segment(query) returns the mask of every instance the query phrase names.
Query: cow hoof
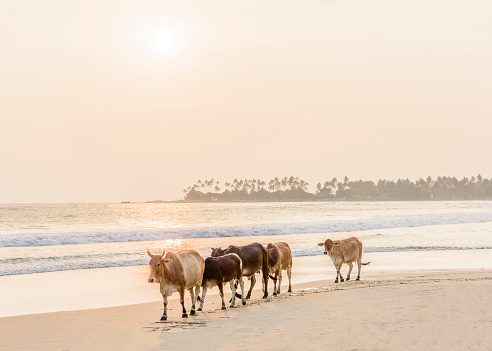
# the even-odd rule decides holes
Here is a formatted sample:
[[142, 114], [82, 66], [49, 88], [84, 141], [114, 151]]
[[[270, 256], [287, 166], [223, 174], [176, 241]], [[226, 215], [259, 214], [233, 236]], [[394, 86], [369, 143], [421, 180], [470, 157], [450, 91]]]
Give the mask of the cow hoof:
[[268, 295], [265, 295], [261, 298], [263, 299], [267, 299], [268, 297]]
[[196, 314], [195, 310], [191, 310], [190, 313], [191, 316], [196, 315]]
[[338, 283], [338, 279], [337, 278], [334, 282], [334, 283]]
[[250, 299], [250, 295], [246, 296], [245, 300], [246, 299]]
[[182, 318], [187, 318], [188, 316], [188, 314], [187, 313], [183, 313], [182, 316]]
[[278, 294], [275, 292], [274, 291], [273, 296], [276, 296]]
[[222, 310], [225, 310], [227, 308], [224, 306], [222, 306]]
[[198, 308], [197, 311], [202, 311], [202, 308]]
[[344, 279], [342, 278], [339, 280], [342, 282], [344, 282]]
[[360, 277], [358, 277], [357, 276], [356, 281], [359, 281], [360, 279]]
[[287, 291], [290, 293], [293, 291], [290, 289]]
[[246, 305], [246, 301], [242, 301], [242, 304], [245, 305]]
[[350, 279], [350, 277], [348, 277], [347, 276], [346, 281], [349, 281]]
[[160, 320], [162, 321], [166, 321], [167, 320], [167, 316], [162, 316]]

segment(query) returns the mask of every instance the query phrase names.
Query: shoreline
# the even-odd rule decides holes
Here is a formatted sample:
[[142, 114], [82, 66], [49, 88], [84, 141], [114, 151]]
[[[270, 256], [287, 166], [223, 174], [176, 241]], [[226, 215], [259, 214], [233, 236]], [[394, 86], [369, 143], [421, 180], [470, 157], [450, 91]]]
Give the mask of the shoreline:
[[197, 204], [203, 203], [205, 204], [216, 203], [280, 203], [317, 202], [443, 202], [474, 201], [492, 201], [492, 198], [486, 197], [487, 198], [447, 199], [414, 199], [410, 200], [398, 199], [316, 199], [312, 200], [306, 199], [270, 200], [245, 200], [223, 201], [212, 201], [190, 200], [160, 200], [138, 201], [127, 201], [115, 202], [119, 204], [150, 204], [173, 203]]
[[[382, 350], [431, 348], [435, 350], [463, 349], [488, 350], [492, 345], [490, 333], [492, 306], [486, 302], [492, 289], [492, 269], [413, 272], [393, 272], [366, 274], [362, 270], [362, 280], [335, 284], [331, 279], [294, 283], [292, 293], [286, 293], [287, 282], [284, 278], [281, 295], [262, 300], [260, 289], [255, 289], [251, 298], [244, 307], [236, 300], [236, 308], [220, 309], [220, 299], [216, 292], [207, 295], [203, 311], [185, 319], [181, 318], [180, 303], [174, 299], [169, 302], [169, 321], [159, 322], [163, 302], [158, 301], [129, 305], [17, 316], [0, 318], [0, 348], [11, 350], [85, 350], [89, 349], [112, 350], [162, 350], [185, 345], [205, 349], [226, 349], [235, 346], [242, 350], [261, 348], [270, 350], [291, 349], [318, 349], [327, 347], [331, 340], [336, 340], [337, 349], [375, 349]], [[185, 294], [186, 309], [190, 308], [189, 295]], [[231, 293], [227, 286], [224, 290], [227, 300]], [[233, 332], [234, 338], [225, 337]], [[250, 341], [254, 335], [254, 347]]]
[[[136, 266], [103, 268], [4, 276], [0, 277], [0, 283], [2, 287], [0, 303], [0, 318], [23, 315], [121, 306], [158, 301], [162, 299], [157, 285], [147, 283], [148, 265]], [[363, 253], [363, 262], [372, 261], [370, 265], [362, 267], [361, 279], [379, 275], [396, 274], [429, 273], [440, 271], [465, 271], [492, 270], [492, 249], [476, 249], [471, 256], [469, 250], [409, 251]], [[335, 280], [335, 270], [329, 257], [323, 254], [314, 256], [305, 256], [293, 257], [292, 285]], [[261, 280], [258, 274], [255, 289], [261, 288]], [[219, 290], [215, 287], [208, 294], [217, 295]], [[342, 274], [346, 275], [349, 266], [343, 265]], [[273, 289], [273, 282], [269, 280], [269, 294]], [[284, 273], [282, 285], [286, 286], [287, 279]], [[177, 299], [179, 294], [175, 293], [169, 299]], [[34, 292], [25, 288], [31, 286], [36, 287]], [[249, 281], [245, 280], [245, 287], [249, 288]], [[356, 275], [357, 270], [355, 266], [352, 275]], [[228, 286], [225, 290], [227, 295]]]

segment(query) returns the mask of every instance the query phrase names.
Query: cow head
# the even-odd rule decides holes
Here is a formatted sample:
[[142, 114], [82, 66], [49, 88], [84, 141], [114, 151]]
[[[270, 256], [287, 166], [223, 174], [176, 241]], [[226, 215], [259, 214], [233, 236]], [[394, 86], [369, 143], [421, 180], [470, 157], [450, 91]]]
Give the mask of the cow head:
[[226, 254], [227, 249], [221, 249], [221, 247], [215, 248], [212, 247], [211, 257], [215, 257], [224, 256], [222, 255]]
[[165, 249], [162, 254], [158, 255], [152, 255], [148, 249], [147, 252], [151, 259], [149, 260], [150, 274], [148, 280], [149, 283], [160, 283], [163, 275], [163, 265], [172, 261], [173, 260], [169, 260], [163, 259], [164, 253], [165, 255]]
[[328, 254], [328, 252], [333, 243], [334, 242], [330, 239], [328, 239], [323, 243], [318, 243], [318, 246], [323, 246], [324, 248], [324, 254]]

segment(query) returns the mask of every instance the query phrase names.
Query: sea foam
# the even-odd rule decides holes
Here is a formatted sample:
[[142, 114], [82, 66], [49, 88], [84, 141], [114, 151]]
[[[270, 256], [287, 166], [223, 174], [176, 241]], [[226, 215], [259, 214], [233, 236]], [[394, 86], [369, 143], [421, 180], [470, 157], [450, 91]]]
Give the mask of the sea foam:
[[123, 242], [146, 241], [181, 238], [204, 238], [277, 235], [293, 234], [351, 232], [380, 229], [414, 227], [469, 223], [483, 223], [492, 221], [492, 212], [482, 212], [469, 212], [437, 213], [413, 215], [405, 215], [353, 220], [321, 221], [286, 223], [269, 223], [240, 226], [206, 227], [157, 230], [102, 231], [62, 233], [37, 233], [0, 235], [0, 247], [54, 246], [59, 245]]

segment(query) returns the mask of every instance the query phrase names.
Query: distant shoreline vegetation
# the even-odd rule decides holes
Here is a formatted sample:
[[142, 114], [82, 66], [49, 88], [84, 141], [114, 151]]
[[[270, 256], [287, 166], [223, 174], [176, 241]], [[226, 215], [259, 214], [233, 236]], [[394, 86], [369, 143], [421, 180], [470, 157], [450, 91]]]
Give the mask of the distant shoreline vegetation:
[[352, 181], [345, 177], [340, 181], [336, 178], [326, 181], [317, 183], [315, 193], [308, 192], [309, 183], [297, 177], [274, 178], [267, 182], [260, 179], [247, 179], [243, 180], [235, 179], [231, 182], [222, 183], [213, 179], [203, 181], [199, 180], [194, 184], [183, 190], [185, 202], [209, 202], [274, 201], [319, 201], [334, 200], [357, 201], [412, 200], [461, 200], [492, 199], [492, 179], [486, 179], [479, 175], [469, 178], [465, 177], [459, 181], [456, 177], [438, 177], [433, 180], [430, 176], [425, 179], [421, 178], [413, 182], [408, 179], [398, 179], [397, 181], [381, 180], [377, 182], [361, 180]]

